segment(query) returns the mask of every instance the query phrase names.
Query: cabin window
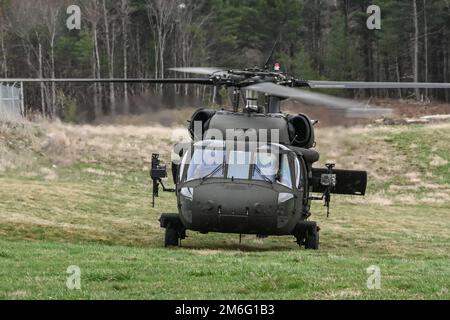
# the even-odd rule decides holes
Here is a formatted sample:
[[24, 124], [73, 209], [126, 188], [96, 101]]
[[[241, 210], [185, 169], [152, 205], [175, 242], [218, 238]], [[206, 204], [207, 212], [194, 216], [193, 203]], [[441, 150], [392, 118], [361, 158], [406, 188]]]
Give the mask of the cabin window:
[[190, 162], [187, 174], [187, 181], [195, 180], [207, 177], [214, 178], [224, 178], [224, 156], [225, 152], [221, 149], [197, 149], [194, 153]]
[[180, 182], [183, 181], [184, 174], [187, 161], [189, 152], [188, 154], [187, 152], [183, 157], [180, 166], [179, 173], [179, 177], [178, 181]]
[[300, 162], [298, 159], [299, 158], [295, 158], [295, 172], [296, 184], [299, 190], [300, 188], [301, 190], [302, 185], [301, 187], [302, 172]]
[[260, 152], [256, 153], [255, 158], [256, 158], [255, 162], [255, 166], [252, 178], [259, 181], [269, 180], [273, 183], [274, 181], [275, 183], [276, 175], [279, 169], [279, 164], [278, 155], [274, 153], [260, 151]]
[[288, 156], [285, 154], [281, 156], [280, 166], [278, 183], [292, 189], [293, 185], [291, 175], [291, 171], [289, 165], [289, 161]]

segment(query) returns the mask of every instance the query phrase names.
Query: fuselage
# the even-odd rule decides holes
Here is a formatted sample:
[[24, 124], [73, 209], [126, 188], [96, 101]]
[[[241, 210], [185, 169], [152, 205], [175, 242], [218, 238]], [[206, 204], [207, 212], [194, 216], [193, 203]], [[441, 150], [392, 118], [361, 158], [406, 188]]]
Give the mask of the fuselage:
[[207, 140], [192, 145], [192, 151], [185, 154], [179, 168], [177, 188], [178, 207], [181, 220], [187, 229], [204, 233], [211, 232], [218, 232], [244, 234], [271, 235], [287, 235], [291, 234], [298, 222], [304, 220], [309, 216], [308, 185], [308, 169], [301, 156], [285, 146], [277, 144], [258, 145], [251, 151], [247, 142], [245, 149], [237, 152], [234, 148], [227, 148], [227, 141]]
[[[319, 228], [316, 222], [308, 220], [311, 216], [310, 208], [312, 200], [322, 200], [329, 211], [331, 194], [354, 195], [364, 196], [367, 185], [367, 171], [335, 170], [335, 165], [330, 163], [322, 169], [313, 168], [313, 164], [319, 160], [319, 154], [315, 149], [314, 121], [304, 114], [292, 115], [278, 113], [258, 113], [254, 107], [254, 112], [231, 112], [200, 109], [192, 116], [189, 127], [192, 143], [181, 143], [175, 146], [173, 154], [179, 156], [181, 160], [172, 164], [172, 171], [176, 187], [177, 198], [178, 214], [162, 214], [160, 218], [161, 227], [166, 228], [165, 239], [165, 246], [178, 246], [181, 240], [186, 238], [186, 231], [191, 230], [203, 233], [216, 232], [242, 234], [255, 234], [259, 236], [276, 236], [291, 235], [295, 237], [297, 244], [308, 249], [319, 249]], [[167, 174], [165, 167], [160, 167], [157, 156], [152, 162], [153, 196], [157, 196], [158, 185]], [[312, 198], [311, 194], [321, 194]]]

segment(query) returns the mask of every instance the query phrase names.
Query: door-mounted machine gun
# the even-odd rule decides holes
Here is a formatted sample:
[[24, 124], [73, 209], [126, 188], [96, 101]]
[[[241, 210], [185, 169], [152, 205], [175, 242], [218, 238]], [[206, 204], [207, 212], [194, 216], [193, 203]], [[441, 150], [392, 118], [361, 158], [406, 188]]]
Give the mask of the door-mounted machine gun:
[[335, 164], [330, 163], [326, 165], [328, 171], [327, 174], [322, 174], [321, 179], [321, 184], [326, 188], [324, 192], [323, 197], [325, 204], [324, 204], [327, 208], [327, 218], [329, 217], [330, 213], [331, 194], [337, 183], [336, 174], [333, 174], [333, 170], [335, 166]]
[[155, 198], [160, 196], [159, 195], [159, 186], [161, 185], [163, 189], [164, 192], [176, 192], [176, 190], [174, 189], [166, 188], [162, 181], [162, 179], [167, 178], [167, 169], [166, 165], [162, 165], [161, 163], [160, 156], [159, 154], [152, 154], [152, 158], [150, 174], [151, 178], [153, 181], [153, 187], [152, 206], [155, 207]]
[[327, 209], [327, 217], [329, 217], [330, 210], [331, 196], [333, 194], [362, 196], [366, 194], [367, 180], [367, 172], [363, 171], [339, 170], [335, 168], [335, 164], [326, 164], [326, 169], [320, 169], [312, 168], [312, 177], [310, 180], [310, 184], [312, 187], [312, 192], [317, 193], [322, 193], [322, 197], [312, 197], [311, 200], [323, 200]]
[[323, 189], [323, 193], [322, 197], [312, 197], [311, 200], [322, 200], [324, 201], [324, 205], [327, 209], [327, 218], [328, 218], [330, 214], [330, 210], [331, 196], [332, 192], [336, 186], [337, 185], [337, 181], [336, 174], [333, 173], [333, 169], [335, 168], [335, 164], [327, 163], [326, 166], [327, 170], [326, 173], [321, 173], [320, 178], [320, 185], [321, 185]]

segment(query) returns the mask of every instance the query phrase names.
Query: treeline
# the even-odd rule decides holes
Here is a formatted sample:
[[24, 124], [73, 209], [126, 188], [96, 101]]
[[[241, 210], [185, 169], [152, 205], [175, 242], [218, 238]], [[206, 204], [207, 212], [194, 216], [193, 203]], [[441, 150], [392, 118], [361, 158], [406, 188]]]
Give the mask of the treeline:
[[[449, 82], [450, 22], [450, 0], [201, 0], [0, 0], [0, 72], [2, 78], [38, 78], [42, 77], [71, 78], [159, 78], [176, 76], [167, 68], [187, 66], [208, 66], [233, 68], [263, 65], [274, 44], [278, 40], [275, 57], [285, 71], [306, 79], [370, 81], [410, 81]], [[26, 102], [28, 110], [69, 119], [92, 120], [103, 115], [136, 112], [152, 102], [136, 99], [143, 96], [162, 97], [164, 105], [176, 105], [175, 97], [196, 97], [204, 103], [224, 102], [224, 92], [198, 86], [159, 86], [139, 84], [54, 85], [50, 84], [26, 86]], [[449, 100], [449, 92], [442, 90], [386, 90], [372, 92], [362, 91], [338, 94]], [[81, 30], [69, 30], [66, 25], [68, 5], [77, 4], [81, 9]], [[368, 7], [374, 4], [381, 7], [381, 30], [369, 30], [366, 25]]]

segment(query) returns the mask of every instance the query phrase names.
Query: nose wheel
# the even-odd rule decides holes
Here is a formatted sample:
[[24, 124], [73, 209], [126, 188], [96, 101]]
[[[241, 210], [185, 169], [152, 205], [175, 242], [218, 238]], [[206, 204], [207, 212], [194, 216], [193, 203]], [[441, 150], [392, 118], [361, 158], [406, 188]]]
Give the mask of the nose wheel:
[[304, 247], [308, 250], [319, 250], [320, 242], [320, 228], [318, 227], [316, 222], [305, 221], [298, 224], [294, 232], [294, 236], [296, 237], [297, 243], [300, 247]]

